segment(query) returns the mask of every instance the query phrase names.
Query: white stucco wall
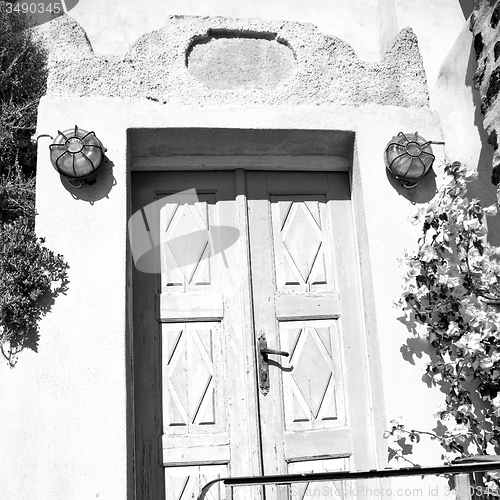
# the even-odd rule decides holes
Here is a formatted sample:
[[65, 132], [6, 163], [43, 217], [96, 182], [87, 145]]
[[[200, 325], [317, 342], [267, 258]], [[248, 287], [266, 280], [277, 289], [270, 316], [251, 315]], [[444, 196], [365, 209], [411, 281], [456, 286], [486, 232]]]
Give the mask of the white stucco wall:
[[[421, 381], [427, 355], [403, 358], [401, 348], [410, 335], [392, 304], [401, 284], [401, 271], [396, 262], [405, 249], [415, 247], [419, 231], [407, 221], [419, 204], [429, 199], [435, 187], [432, 175], [410, 193], [389, 180], [383, 162], [383, 148], [396, 132], [418, 130], [426, 139], [440, 140], [443, 134], [439, 115], [427, 108], [367, 104], [356, 107], [326, 103], [319, 105], [269, 105], [221, 104], [194, 106], [155, 103], [147, 100], [100, 97], [53, 96], [42, 99], [37, 134], [52, 134], [75, 125], [94, 130], [107, 148], [115, 184], [107, 194], [107, 187], [97, 184], [94, 188], [108, 195], [92, 203], [72, 197], [50, 164], [47, 138], [40, 138], [37, 183], [37, 233], [47, 239], [48, 246], [64, 256], [70, 265], [68, 294], [57, 297], [54, 306], [41, 323], [39, 353], [23, 352], [14, 371], [0, 364], [1, 438], [0, 469], [2, 492], [8, 500], [131, 499], [131, 451], [130, 366], [129, 332], [126, 323], [126, 226], [128, 189], [127, 128], [205, 127], [348, 130], [356, 132], [356, 160], [353, 167], [353, 191], [358, 241], [362, 260], [363, 284], [371, 356], [374, 366], [373, 399], [382, 403], [376, 417], [380, 431], [391, 418], [402, 416], [410, 428], [429, 429], [436, 425], [432, 414], [444, 396]], [[129, 4], [83, 0], [71, 13], [81, 20], [97, 50], [113, 46], [118, 53], [146, 31], [164, 25], [160, 14], [168, 5], [134, 11]], [[463, 58], [469, 42], [465, 30], [450, 56], [448, 72], [436, 101], [444, 127], [447, 155], [459, 153], [473, 162], [479, 151], [473, 123], [471, 96], [459, 83], [468, 64]], [[383, 6], [392, 17], [389, 28], [382, 28], [380, 3], [365, 3], [366, 9], [343, 6], [343, 15], [356, 20], [356, 26], [346, 30], [347, 22], [342, 16], [330, 15], [346, 31], [345, 40], [351, 42], [361, 58], [379, 57], [382, 39], [389, 40], [391, 30], [401, 26], [406, 2], [385, 0]], [[437, 444], [424, 443], [415, 448], [415, 461], [425, 465], [439, 463], [441, 450]], [[282, 18], [304, 20], [304, 13], [279, 5], [250, 15], [262, 17], [278, 15]], [[190, 3], [175, 4], [182, 13], [204, 14], [200, 7]], [[377, 8], [378, 25], [365, 24], [365, 13]], [[464, 103], [459, 117], [448, 101], [452, 95]], [[235, 4], [219, 15], [247, 15]], [[444, 158], [444, 148], [435, 145], [436, 165]], [[383, 467], [386, 450], [382, 441], [378, 453]], [[327, 31], [320, 23], [321, 30], [337, 35], [332, 23]], [[318, 5], [314, 15], [327, 20]], [[178, 13], [170, 3], [166, 14]], [[471, 134], [468, 146], [460, 139]], [[424, 31], [424, 21], [414, 29]], [[435, 23], [434, 34], [442, 29]]]
[[218, 0], [170, 0], [166, 2], [162, 0], [151, 0], [145, 5], [129, 0], [112, 0], [105, 2], [98, 0], [80, 0], [79, 4], [70, 12], [71, 16], [84, 27], [96, 52], [114, 54], [125, 53], [140, 36], [163, 26], [169, 15], [217, 16], [310, 22], [318, 26], [322, 32], [340, 37], [352, 45], [361, 59], [372, 61], [379, 60], [378, 26], [379, 12], [378, 0], [370, 0], [361, 2], [336, 0], [311, 0], [306, 3], [298, 0], [254, 0], [250, 2], [230, 2]]
[[[2, 430], [0, 460], [0, 497], [20, 500], [93, 499], [98, 498], [127, 499], [126, 465], [127, 453], [125, 330], [125, 277], [124, 272], [126, 242], [123, 229], [126, 223], [126, 186], [118, 172], [119, 181], [109, 198], [93, 205], [74, 200], [61, 184], [48, 159], [48, 145], [51, 139], [41, 138], [39, 144], [40, 163], [37, 178], [38, 233], [47, 236], [47, 245], [57, 253], [62, 253], [70, 266], [68, 295], [60, 295], [40, 326], [41, 337], [38, 352], [24, 351], [15, 368], [10, 369], [2, 362], [0, 369], [0, 426]], [[52, 107], [41, 105], [39, 113], [40, 130], [47, 130], [52, 136], [69, 117], [67, 103]], [[109, 138], [107, 146], [110, 154], [115, 157], [125, 150], [124, 137], [117, 136], [110, 140], [104, 122], [98, 129]], [[78, 112], [70, 118], [91, 124], [90, 116], [82, 116]]]
[[432, 100], [435, 87], [441, 65], [451, 49], [466, 22], [459, 1], [441, 0], [425, 0], [416, 2], [411, 0], [395, 0], [398, 24], [399, 29], [406, 26], [411, 26], [418, 38], [431, 95], [431, 106], [433, 105]]
[[438, 77], [436, 90], [433, 104], [440, 114], [447, 151], [450, 158], [457, 159], [471, 167], [476, 165], [481, 151], [481, 134], [475, 119], [476, 113], [480, 115], [480, 110], [475, 108], [479, 100], [478, 92], [473, 88], [472, 79], [476, 66], [472, 41], [473, 37], [466, 24], [464, 25], [448, 56], [443, 62]]
[[369, 0], [345, 2], [341, 0], [311, 0], [305, 5], [301, 0], [255, 0], [251, 2], [222, 2], [218, 0], [151, 0], [145, 7], [132, 0], [112, 0], [105, 2], [98, 0], [81, 0], [70, 14], [86, 31], [96, 53], [109, 54], [124, 54], [142, 35], [162, 27], [169, 15], [215, 16], [308, 22], [317, 26], [321, 32], [341, 38], [352, 46], [360, 59], [370, 62], [379, 61], [390, 47], [398, 31], [410, 25], [418, 36], [419, 44], [432, 94], [441, 64], [447, 55], [466, 21], [458, 0]]
[[[491, 182], [493, 151], [492, 146], [488, 142], [488, 135], [483, 126], [483, 116], [480, 110], [480, 100], [479, 91], [473, 87], [473, 79], [477, 66], [473, 44], [473, 36], [467, 25], [464, 25], [452, 48], [441, 66], [434, 91], [431, 95], [431, 103], [439, 114], [441, 120], [447, 158], [453, 161], [459, 161], [478, 171], [478, 180], [469, 187], [469, 196], [479, 198], [485, 207], [497, 201], [495, 186]], [[489, 235], [490, 241], [496, 245], [500, 245], [500, 221], [498, 217], [488, 217]]]
[[[10, 452], [0, 454], [0, 480], [7, 498], [14, 500], [55, 500], [99, 498], [114, 500], [127, 498], [127, 483], [130, 479], [130, 438], [126, 438], [132, 415], [127, 406], [127, 378], [126, 276], [127, 153], [126, 130], [130, 127], [163, 127], [298, 128], [355, 131], [358, 160], [354, 167], [353, 190], [360, 250], [362, 254], [367, 316], [375, 321], [369, 324], [370, 354], [377, 370], [377, 347], [380, 351], [381, 369], [373, 384], [375, 402], [383, 400], [386, 414], [376, 413], [379, 429], [384, 427], [386, 417], [404, 416], [411, 427], [428, 428], [433, 424], [432, 413], [443, 395], [427, 389], [421, 380], [425, 358], [417, 359], [415, 367], [401, 357], [400, 347], [409, 335], [391, 304], [401, 282], [397, 261], [404, 249], [415, 246], [417, 231], [407, 220], [416, 208], [405, 196], [428, 196], [432, 189], [432, 178], [420, 191], [406, 192], [389, 182], [382, 159], [383, 149], [394, 131], [418, 129], [423, 135], [439, 139], [441, 134], [438, 117], [429, 110], [370, 105], [353, 108], [343, 106], [266, 108], [262, 107], [224, 107], [186, 108], [112, 98], [73, 99], [43, 98], [40, 108], [38, 134], [49, 133], [76, 123], [93, 129], [107, 148], [116, 184], [107, 196], [92, 203], [73, 197], [64, 187], [49, 161], [47, 138], [40, 138], [37, 184], [37, 231], [55, 251], [64, 255], [69, 264], [69, 291], [58, 299], [41, 324], [39, 353], [23, 353], [15, 370], [0, 366], [0, 401], [10, 403], [1, 405], [0, 426], [3, 430], [2, 447]], [[440, 457], [423, 444], [420, 463], [436, 463]], [[382, 442], [380, 453], [382, 463], [386, 452]], [[435, 148], [439, 161], [442, 150]]]

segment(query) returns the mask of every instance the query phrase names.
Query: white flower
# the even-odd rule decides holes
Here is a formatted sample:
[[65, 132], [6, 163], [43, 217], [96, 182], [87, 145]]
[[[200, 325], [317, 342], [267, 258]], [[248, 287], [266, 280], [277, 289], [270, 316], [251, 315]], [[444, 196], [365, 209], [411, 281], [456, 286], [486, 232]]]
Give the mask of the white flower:
[[415, 327], [415, 331], [419, 338], [427, 338], [428, 334], [428, 327], [426, 324], [418, 323], [417, 323]]
[[450, 365], [450, 364], [454, 366], [458, 363], [457, 362], [456, 360], [452, 360], [450, 355], [448, 352], [444, 352], [443, 354], [442, 352], [442, 357], [445, 364]]
[[491, 205], [482, 209], [485, 215], [492, 216], [497, 214], [497, 206], [494, 204]]
[[480, 366], [481, 368], [486, 370], [491, 368], [492, 367], [494, 363], [491, 357], [486, 357], [481, 360], [480, 361]]
[[500, 360], [500, 352], [495, 350], [492, 353], [490, 350], [490, 355], [482, 359], [480, 363], [481, 368], [486, 369], [490, 369], [496, 363]]
[[467, 424], [461, 423], [460, 424], [456, 424], [454, 428], [450, 430], [451, 435], [456, 436], [465, 436], [469, 434], [470, 430]]
[[457, 347], [464, 349], [468, 351], [476, 351], [481, 350], [482, 346], [481, 345], [481, 336], [477, 333], [469, 332], [456, 342]]
[[465, 229], [470, 230], [476, 230], [479, 228], [480, 224], [479, 220], [476, 218], [472, 218], [474, 219], [470, 219], [464, 220], [463, 224]]
[[420, 260], [425, 262], [429, 262], [436, 257], [435, 251], [433, 247], [429, 244], [425, 244], [420, 250], [421, 256], [420, 255]]
[[450, 286], [451, 287], [455, 287], [459, 285], [460, 283], [460, 277], [457, 276], [453, 277], [446, 274], [440, 274], [438, 280], [439, 284], [446, 284]]
[[449, 451], [451, 452], [444, 452], [442, 455], [443, 459], [449, 463], [450, 463], [454, 460], [460, 456], [459, 452], [453, 451]]
[[429, 289], [428, 288], [425, 284], [421, 286], [415, 291], [416, 298], [419, 300], [426, 297], [429, 293]]
[[498, 393], [496, 397], [492, 400], [491, 401], [492, 404], [495, 408], [497, 411], [500, 407], [500, 393]]
[[478, 175], [477, 171], [469, 168], [465, 168], [461, 171], [463, 176], [466, 181], [471, 181], [477, 179]]
[[452, 174], [445, 177], [445, 178], [443, 181], [443, 185], [446, 186], [454, 186], [456, 183], [456, 181]]
[[436, 410], [433, 415], [435, 419], [439, 419], [440, 420], [444, 419], [449, 418], [449, 415], [447, 405], [443, 403], [441, 403], [435, 406]]
[[438, 212], [439, 208], [438, 204], [435, 202], [431, 202], [428, 206], [424, 213], [425, 221], [429, 223], [435, 218], [437, 212]]

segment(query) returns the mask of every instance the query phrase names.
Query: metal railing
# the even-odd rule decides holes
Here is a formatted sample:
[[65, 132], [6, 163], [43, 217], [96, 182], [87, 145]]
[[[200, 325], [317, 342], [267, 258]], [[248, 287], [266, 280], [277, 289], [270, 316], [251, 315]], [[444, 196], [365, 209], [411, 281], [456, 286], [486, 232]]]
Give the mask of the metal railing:
[[218, 483], [223, 483], [226, 489], [226, 500], [231, 500], [233, 495], [233, 488], [243, 486], [276, 485], [289, 485], [296, 483], [365, 479], [372, 479], [411, 476], [422, 476], [427, 475], [450, 474], [457, 476], [455, 489], [457, 500], [471, 500], [470, 474], [478, 472], [493, 471], [500, 471], [500, 459], [493, 460], [476, 461], [471, 463], [459, 463], [447, 466], [443, 465], [439, 466], [403, 468], [393, 469], [389, 468], [360, 471], [341, 471], [317, 473], [286, 474], [282, 475], [229, 477], [216, 479], [207, 483], [201, 490], [198, 500], [204, 500], [210, 488]]

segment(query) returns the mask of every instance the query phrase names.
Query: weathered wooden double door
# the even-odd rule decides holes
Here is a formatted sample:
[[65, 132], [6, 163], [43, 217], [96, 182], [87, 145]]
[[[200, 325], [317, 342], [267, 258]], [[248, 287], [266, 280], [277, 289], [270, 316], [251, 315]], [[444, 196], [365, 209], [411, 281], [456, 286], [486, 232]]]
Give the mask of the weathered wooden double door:
[[[159, 275], [133, 271], [134, 343], [135, 467], [137, 498], [180, 500], [196, 498], [201, 486], [215, 477], [326, 471], [370, 466], [373, 449], [366, 350], [363, 332], [361, 300], [348, 175], [342, 172], [274, 172], [237, 170], [206, 172], [148, 172], [132, 174], [133, 212], [163, 197], [195, 187], [198, 201], [191, 199], [161, 202], [154, 213], [145, 214], [157, 246], [162, 271]], [[239, 493], [247, 498], [283, 495], [283, 487], [265, 489], [251, 488]], [[299, 498], [307, 493], [305, 483], [291, 493]], [[289, 356], [263, 352], [261, 348], [289, 352]], [[223, 489], [213, 488], [212, 499], [224, 496]]]

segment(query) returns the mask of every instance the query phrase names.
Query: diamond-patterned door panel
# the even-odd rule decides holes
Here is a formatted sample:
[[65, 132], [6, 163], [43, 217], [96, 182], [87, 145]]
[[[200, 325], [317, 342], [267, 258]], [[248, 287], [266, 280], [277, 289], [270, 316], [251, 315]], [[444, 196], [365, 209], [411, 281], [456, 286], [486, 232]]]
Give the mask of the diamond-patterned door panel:
[[175, 434], [219, 432], [225, 429], [224, 415], [222, 410], [224, 398], [224, 387], [221, 380], [222, 374], [222, 355], [219, 323], [178, 323], [176, 324], [162, 324], [163, 358], [163, 391], [164, 433]]
[[[203, 486], [213, 480], [228, 476], [228, 465], [202, 465], [200, 466], [174, 467], [166, 469], [165, 485], [166, 495], [166, 500], [195, 500], [199, 495]], [[209, 489], [207, 496], [207, 500], [225, 500], [225, 489], [222, 483], [218, 483]]]
[[162, 289], [179, 293], [204, 289], [211, 284], [211, 251], [209, 206], [214, 203], [214, 195], [198, 195], [201, 201], [194, 203], [167, 203], [160, 211], [160, 227], [162, 283]]
[[[289, 496], [290, 500], [309, 500], [312, 498], [319, 498], [327, 500], [346, 500], [355, 496], [355, 491], [352, 491], [355, 486], [353, 481], [324, 481], [326, 482], [296, 483], [289, 486]], [[292, 474], [315, 473], [341, 471], [349, 470], [349, 458], [337, 458], [333, 459], [296, 462], [288, 464], [288, 473]]]
[[333, 288], [333, 277], [331, 271], [331, 261], [332, 257], [326, 221], [324, 196], [315, 201], [301, 201], [303, 197], [295, 196], [293, 201], [288, 200], [284, 201], [277, 196], [272, 196], [273, 205], [272, 209], [274, 242], [274, 253], [278, 292], [317, 291], [323, 291]]
[[282, 349], [290, 353], [286, 368], [282, 371], [285, 414], [285, 430], [304, 430], [325, 429], [345, 425], [344, 382], [342, 372], [342, 355], [337, 320], [324, 320], [310, 321], [280, 322], [280, 344]]

